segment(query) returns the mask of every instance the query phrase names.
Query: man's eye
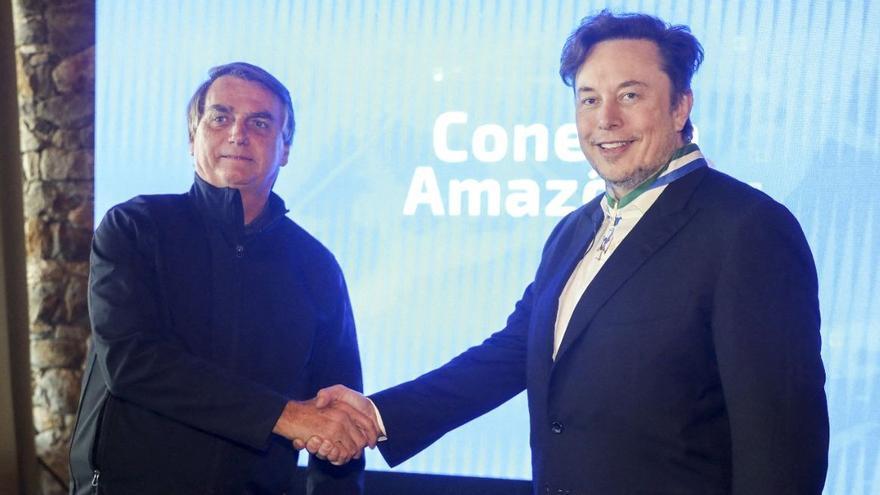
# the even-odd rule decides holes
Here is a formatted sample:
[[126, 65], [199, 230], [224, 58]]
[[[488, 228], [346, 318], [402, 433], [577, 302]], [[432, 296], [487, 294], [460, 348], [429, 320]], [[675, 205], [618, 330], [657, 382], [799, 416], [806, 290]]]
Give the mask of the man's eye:
[[211, 122], [216, 123], [224, 123], [228, 121], [228, 117], [225, 115], [215, 115], [211, 117]]
[[594, 97], [586, 97], [581, 100], [582, 104], [586, 106], [593, 106], [598, 102], [598, 98]]
[[260, 129], [268, 129], [269, 127], [269, 123], [263, 120], [254, 120], [253, 123], [254, 126]]
[[621, 97], [622, 100], [627, 101], [633, 101], [637, 99], [639, 95], [637, 93], [633, 92], [627, 92], [629, 93], [624, 93]]

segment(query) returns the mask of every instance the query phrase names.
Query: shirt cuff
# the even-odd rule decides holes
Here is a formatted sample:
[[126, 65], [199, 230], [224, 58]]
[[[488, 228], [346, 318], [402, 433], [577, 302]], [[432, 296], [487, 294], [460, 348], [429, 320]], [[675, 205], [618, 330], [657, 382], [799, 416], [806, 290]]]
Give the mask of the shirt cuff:
[[373, 409], [374, 415], [376, 419], [379, 429], [379, 434], [378, 441], [387, 441], [387, 436], [385, 426], [380, 413], [374, 402], [368, 397], [366, 397], [370, 403]]

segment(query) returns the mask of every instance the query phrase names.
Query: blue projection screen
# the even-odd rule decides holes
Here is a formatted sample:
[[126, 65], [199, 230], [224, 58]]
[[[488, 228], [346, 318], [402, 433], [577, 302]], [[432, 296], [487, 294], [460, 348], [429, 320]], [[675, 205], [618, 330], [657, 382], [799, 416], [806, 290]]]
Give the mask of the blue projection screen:
[[[326, 244], [337, 257], [347, 277], [358, 327], [368, 393], [430, 371], [499, 328], [535, 272], [543, 242], [559, 217], [599, 193], [603, 186], [580, 154], [573, 128], [573, 97], [556, 74], [562, 43], [581, 18], [607, 6], [616, 11], [642, 11], [690, 26], [705, 48], [706, 61], [694, 81], [696, 138], [714, 167], [759, 187], [788, 206], [801, 221], [816, 258], [820, 281], [823, 343], [832, 432], [827, 494], [880, 494], [880, 166], [878, 50], [880, 46], [880, 2], [634, 1], [591, 2], [417, 1], [387, 2], [164, 0], [122, 2], [98, 1], [96, 164], [96, 215], [99, 220], [109, 207], [140, 193], [183, 192], [193, 179], [185, 119], [186, 101], [212, 66], [241, 59], [267, 68], [291, 89], [298, 123], [290, 158], [275, 187], [290, 209], [290, 216]], [[401, 467], [400, 471], [522, 479], [530, 479], [527, 410], [523, 394], [500, 408], [450, 434]], [[368, 453], [368, 469], [388, 469], [378, 453]]]

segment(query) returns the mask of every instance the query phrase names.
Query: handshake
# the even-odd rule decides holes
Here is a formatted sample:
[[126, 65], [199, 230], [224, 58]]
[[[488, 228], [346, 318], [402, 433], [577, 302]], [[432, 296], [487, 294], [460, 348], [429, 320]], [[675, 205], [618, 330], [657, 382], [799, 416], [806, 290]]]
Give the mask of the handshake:
[[365, 447], [374, 448], [384, 433], [380, 430], [372, 403], [361, 394], [342, 385], [335, 385], [319, 391], [315, 398], [304, 402], [288, 401], [272, 432], [292, 441], [294, 447], [298, 450], [305, 448], [312, 454], [335, 465], [342, 465], [353, 459], [359, 459]]

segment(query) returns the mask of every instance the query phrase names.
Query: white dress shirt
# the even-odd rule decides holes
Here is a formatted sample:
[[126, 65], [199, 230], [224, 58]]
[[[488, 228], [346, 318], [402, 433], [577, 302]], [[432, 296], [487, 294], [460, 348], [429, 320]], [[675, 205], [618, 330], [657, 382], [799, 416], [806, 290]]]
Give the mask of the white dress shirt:
[[[663, 185], [645, 191], [621, 208], [611, 208], [608, 193], [601, 201], [601, 207], [604, 212], [603, 222], [586, 252], [572, 273], [558, 299], [558, 308], [554, 334], [553, 359], [555, 359], [575, 308], [589, 285], [620, 244], [632, 230], [665, 189], [668, 185]], [[698, 149], [671, 161], [668, 166], [659, 177], [661, 178], [703, 156]], [[605, 237], [610, 237], [607, 241], [603, 241]]]

